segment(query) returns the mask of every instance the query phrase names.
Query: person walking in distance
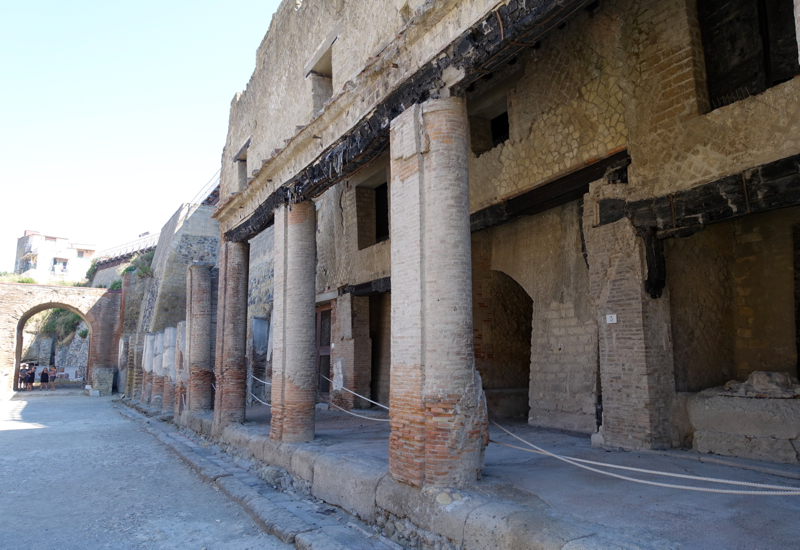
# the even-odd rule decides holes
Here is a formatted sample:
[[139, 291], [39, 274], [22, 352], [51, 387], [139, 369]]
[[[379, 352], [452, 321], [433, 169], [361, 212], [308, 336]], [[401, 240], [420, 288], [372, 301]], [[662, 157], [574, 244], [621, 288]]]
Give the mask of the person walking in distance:
[[49, 369], [46, 367], [44, 367], [40, 374], [40, 390], [44, 391], [48, 388], [49, 380]]
[[53, 365], [50, 369], [49, 377], [50, 383], [50, 389], [55, 392], [55, 380], [57, 377], [57, 367]]
[[30, 367], [27, 374], [26, 379], [26, 383], [27, 391], [32, 391], [33, 389], [33, 385], [35, 381], [35, 367]]

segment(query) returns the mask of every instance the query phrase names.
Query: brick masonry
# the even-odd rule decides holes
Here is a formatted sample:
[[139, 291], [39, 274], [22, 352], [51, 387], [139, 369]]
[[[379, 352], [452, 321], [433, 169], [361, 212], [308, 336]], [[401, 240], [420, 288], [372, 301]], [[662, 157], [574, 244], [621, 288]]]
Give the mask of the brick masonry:
[[475, 480], [483, 466], [483, 452], [488, 439], [486, 404], [473, 356], [471, 254], [469, 224], [469, 192], [467, 158], [467, 119], [464, 100], [452, 98], [429, 101], [409, 109], [391, 123], [391, 185], [392, 353], [390, 472], [396, 479], [420, 486], [460, 486]]
[[247, 367], [245, 357], [246, 348], [247, 296], [249, 253], [249, 243], [223, 242], [220, 247], [220, 263], [217, 339], [215, 366], [216, 387], [214, 413], [214, 432], [218, 433], [231, 423], [243, 422], [245, 418], [245, 405], [247, 382]]
[[187, 409], [194, 411], [212, 410], [214, 402], [213, 389], [214, 375], [211, 351], [212, 329], [212, 288], [211, 265], [207, 264], [201, 265], [197, 264], [189, 267], [186, 273], [187, 299], [186, 322], [186, 350], [185, 355], [189, 374], [187, 391]]
[[[332, 318], [332, 334], [331, 365], [333, 376], [325, 374], [334, 381], [341, 380], [342, 386], [371, 399], [372, 351], [372, 343], [369, 335], [370, 327], [370, 301], [368, 296], [356, 296], [346, 293], [334, 302]], [[339, 406], [348, 409], [372, 406], [369, 402], [345, 391], [331, 389], [331, 400]]]
[[3, 305], [0, 315], [0, 393], [12, 392], [16, 383], [22, 348], [22, 330], [28, 319], [35, 313], [56, 307], [63, 308], [78, 314], [86, 320], [90, 333], [89, 354], [87, 368], [87, 380], [91, 380], [91, 372], [94, 367], [116, 368], [118, 357], [118, 343], [121, 336], [120, 313], [122, 292], [74, 287], [63, 287], [23, 284], [0, 283], [0, 301]]
[[273, 332], [273, 369], [271, 399], [272, 415], [270, 438], [295, 442], [314, 440], [314, 409], [316, 398], [315, 334], [316, 330], [314, 276], [315, 266], [315, 227], [316, 211], [312, 201], [279, 208], [276, 213], [274, 250], [275, 282]]

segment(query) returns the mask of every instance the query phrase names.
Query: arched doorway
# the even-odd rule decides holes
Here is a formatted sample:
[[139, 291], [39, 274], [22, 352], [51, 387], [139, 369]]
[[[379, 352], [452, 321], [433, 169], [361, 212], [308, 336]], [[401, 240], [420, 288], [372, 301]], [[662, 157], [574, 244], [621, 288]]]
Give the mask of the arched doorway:
[[[15, 391], [20, 391], [19, 373], [24, 360], [34, 356], [34, 364], [30, 366], [35, 369], [37, 381], [40, 377], [41, 370], [56, 367], [56, 373], [59, 379], [72, 381], [79, 380], [86, 381], [88, 361], [88, 351], [81, 353], [82, 357], [64, 364], [63, 341], [57, 341], [65, 336], [58, 333], [56, 341], [52, 341], [50, 336], [46, 336], [37, 342], [42, 348], [38, 353], [25, 350], [26, 337], [24, 331], [26, 326], [37, 314], [48, 311], [54, 311], [54, 316], [58, 316], [58, 312], [67, 312], [69, 317], [75, 315], [80, 322], [71, 330], [73, 334], [72, 341], [85, 340], [87, 345], [82, 347], [91, 347], [91, 324], [82, 312], [75, 308], [66, 304], [54, 304], [46, 303], [33, 308], [21, 316], [17, 324], [13, 381]], [[27, 357], [24, 357], [24, 351], [28, 351]]]
[[13, 392], [17, 386], [23, 342], [22, 333], [26, 323], [35, 314], [48, 309], [59, 308], [75, 314], [85, 321], [89, 343], [86, 377], [91, 382], [93, 371], [98, 368], [116, 369], [120, 333], [121, 291], [76, 287], [64, 287], [28, 284], [0, 283], [0, 301], [4, 306], [0, 311], [0, 393]]
[[479, 295], [474, 306], [475, 350], [476, 367], [481, 376], [490, 414], [501, 417], [526, 417], [529, 409], [529, 390], [533, 301], [524, 288], [511, 277], [502, 271], [490, 270], [481, 282]]

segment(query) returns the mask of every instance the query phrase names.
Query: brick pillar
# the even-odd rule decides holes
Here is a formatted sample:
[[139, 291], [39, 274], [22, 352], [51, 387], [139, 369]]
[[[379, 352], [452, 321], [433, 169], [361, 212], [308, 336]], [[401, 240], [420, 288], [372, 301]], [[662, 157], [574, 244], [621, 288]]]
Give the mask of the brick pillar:
[[244, 421], [245, 415], [247, 379], [246, 342], [249, 254], [249, 243], [221, 241], [219, 263], [220, 268], [219, 287], [217, 341], [215, 365], [216, 387], [214, 418], [214, 432], [219, 433], [227, 425]]
[[391, 195], [392, 335], [390, 470], [394, 478], [419, 486], [460, 486], [475, 480], [483, 467], [484, 448], [488, 442], [486, 402], [473, 354], [471, 260], [469, 216], [469, 194], [466, 108], [462, 99], [450, 98], [430, 101], [407, 110], [391, 123]]
[[141, 332], [136, 332], [131, 335], [131, 342], [129, 346], [128, 364], [129, 396], [132, 400], [140, 400], [142, 391], [142, 359], [144, 343], [144, 337], [145, 333]]
[[[348, 293], [339, 297], [334, 304], [332, 319], [332, 341], [335, 345], [331, 350], [331, 360], [334, 381], [341, 380], [342, 386], [371, 399], [371, 356], [372, 344], [369, 334], [369, 296], [354, 296]], [[342, 390], [338, 391], [331, 389], [331, 400], [339, 406], [348, 409], [372, 406], [371, 403], [356, 397], [352, 394]]]
[[271, 391], [272, 415], [270, 437], [278, 440], [296, 442], [311, 441], [314, 437], [316, 388], [315, 339], [316, 329], [315, 306], [315, 205], [310, 201], [286, 207], [280, 207], [275, 214], [274, 252], [273, 371]]
[[117, 366], [118, 370], [117, 391], [126, 396], [128, 395], [128, 367], [127, 369], [130, 344], [130, 335], [127, 334], [119, 339], [119, 349]]
[[[607, 446], [629, 449], [669, 447], [669, 411], [675, 391], [669, 298], [666, 288], [660, 298], [653, 299], [644, 291], [644, 282], [647, 277], [647, 266], [643, 240], [627, 218], [594, 228], [594, 199], [589, 196], [584, 209], [584, 224], [589, 265], [590, 291], [596, 303], [599, 334], [599, 354], [603, 407], [602, 439]], [[616, 323], [608, 324], [606, 318], [608, 314], [616, 314]]]
[[211, 264], [196, 264], [188, 267], [186, 276], [187, 290], [186, 338], [184, 358], [188, 372], [187, 391], [187, 409], [194, 411], [206, 411], [213, 409], [214, 395], [212, 385], [214, 378], [213, 366], [211, 354], [212, 290]]

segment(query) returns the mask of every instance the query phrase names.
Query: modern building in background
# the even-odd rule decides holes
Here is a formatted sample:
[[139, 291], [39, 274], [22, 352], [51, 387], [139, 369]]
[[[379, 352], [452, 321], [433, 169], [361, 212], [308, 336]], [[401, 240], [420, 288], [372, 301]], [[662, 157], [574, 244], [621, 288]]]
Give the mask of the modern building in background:
[[23, 236], [18, 239], [14, 273], [35, 279], [37, 283], [43, 283], [63, 281], [74, 282], [81, 281], [85, 276], [96, 250], [95, 245], [72, 242], [66, 238], [45, 235], [36, 231], [26, 230]]

